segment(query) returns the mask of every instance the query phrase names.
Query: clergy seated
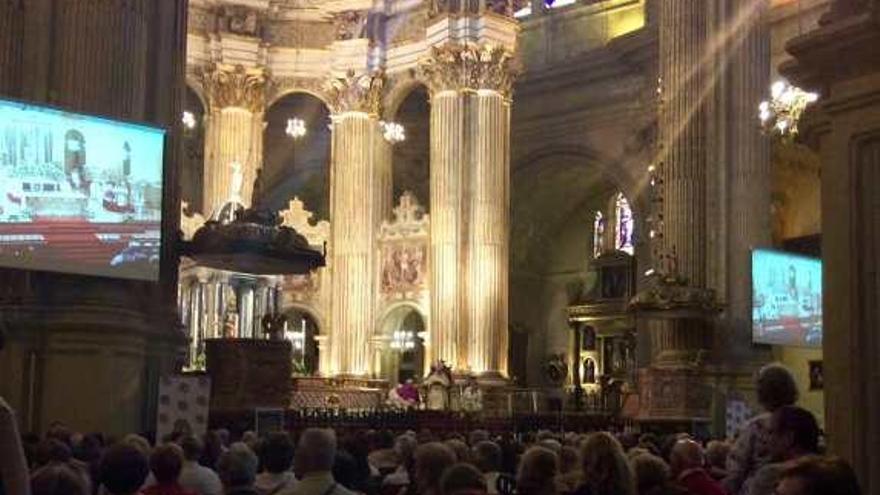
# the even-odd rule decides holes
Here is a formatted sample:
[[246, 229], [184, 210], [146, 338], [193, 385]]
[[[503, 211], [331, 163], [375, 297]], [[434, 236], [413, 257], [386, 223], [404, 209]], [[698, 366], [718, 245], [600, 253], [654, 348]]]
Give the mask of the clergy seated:
[[389, 391], [387, 402], [388, 406], [395, 409], [409, 409], [417, 406], [419, 401], [419, 395], [418, 390], [410, 379], [403, 384], [401, 384]]

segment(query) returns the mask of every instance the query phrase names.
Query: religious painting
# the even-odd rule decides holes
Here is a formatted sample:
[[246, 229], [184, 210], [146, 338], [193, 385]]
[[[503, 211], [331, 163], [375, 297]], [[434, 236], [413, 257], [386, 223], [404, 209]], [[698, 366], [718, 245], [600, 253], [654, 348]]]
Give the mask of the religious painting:
[[824, 390], [824, 374], [823, 361], [808, 361], [809, 373], [809, 390], [812, 391]]
[[424, 245], [418, 244], [392, 244], [386, 246], [382, 252], [381, 279], [381, 289], [383, 293], [396, 293], [417, 291], [423, 289], [425, 285], [426, 249]]

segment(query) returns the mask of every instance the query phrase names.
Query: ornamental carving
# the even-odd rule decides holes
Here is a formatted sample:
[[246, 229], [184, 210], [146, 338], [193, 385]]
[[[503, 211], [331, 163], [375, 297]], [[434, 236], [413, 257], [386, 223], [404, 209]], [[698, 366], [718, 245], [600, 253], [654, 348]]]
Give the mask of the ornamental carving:
[[226, 6], [218, 9], [217, 18], [217, 30], [221, 32], [227, 32], [244, 36], [259, 37], [261, 33], [261, 28], [262, 20], [259, 12], [244, 6]]
[[347, 40], [363, 38], [367, 19], [366, 12], [354, 11], [355, 10], [342, 12], [336, 15], [334, 19], [336, 27], [336, 40]]
[[329, 238], [330, 232], [330, 223], [324, 220], [314, 223], [312, 222], [313, 212], [306, 210], [303, 203], [298, 197], [294, 197], [288, 204], [288, 209], [278, 212], [282, 220], [282, 225], [293, 228], [307, 239], [309, 244], [314, 247], [321, 247], [326, 243]]
[[381, 108], [381, 99], [384, 86], [384, 74], [380, 72], [369, 74], [356, 74], [353, 70], [349, 70], [345, 77], [333, 78], [326, 84], [325, 91], [328, 97], [328, 102], [332, 113], [361, 112], [379, 116]]
[[262, 68], [246, 68], [240, 65], [212, 64], [211, 66], [201, 69], [198, 74], [211, 110], [219, 110], [229, 107], [237, 107], [246, 109], [252, 112], [260, 112], [265, 109], [265, 105], [268, 82], [267, 71]]
[[287, 21], [289, 20], [267, 22], [264, 28], [265, 40], [274, 47], [288, 47], [305, 48], [324, 49], [334, 41], [335, 32], [331, 25], [327, 22]]
[[451, 44], [432, 48], [429, 56], [420, 63], [419, 71], [433, 91], [470, 89], [475, 90], [495, 90], [506, 97], [510, 96], [514, 79], [520, 70], [511, 52], [502, 47], [488, 44], [466, 44]]
[[387, 241], [418, 237], [425, 237], [428, 235], [429, 223], [429, 218], [424, 209], [418, 202], [414, 194], [409, 191], [405, 191], [401, 196], [398, 205], [392, 209], [393, 220], [389, 221], [383, 221], [380, 227], [380, 240]]

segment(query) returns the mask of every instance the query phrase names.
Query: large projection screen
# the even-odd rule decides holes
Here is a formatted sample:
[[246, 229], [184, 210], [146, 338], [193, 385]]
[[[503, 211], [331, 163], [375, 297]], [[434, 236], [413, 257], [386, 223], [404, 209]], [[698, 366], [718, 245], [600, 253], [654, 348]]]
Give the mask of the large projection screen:
[[773, 250], [754, 250], [752, 256], [753, 312], [752, 323], [753, 339], [755, 343], [793, 346], [822, 347], [822, 264], [820, 260]]
[[0, 99], [0, 266], [22, 269], [38, 270], [151, 281], [158, 280], [160, 253], [164, 131], [158, 128], [67, 112], [26, 103]]

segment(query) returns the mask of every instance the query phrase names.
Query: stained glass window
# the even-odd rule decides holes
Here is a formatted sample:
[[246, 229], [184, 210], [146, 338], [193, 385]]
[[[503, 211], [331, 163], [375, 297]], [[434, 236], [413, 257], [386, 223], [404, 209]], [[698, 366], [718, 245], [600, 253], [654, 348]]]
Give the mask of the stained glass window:
[[615, 202], [615, 215], [616, 219], [615, 238], [615, 249], [625, 252], [631, 255], [634, 254], [633, 231], [634, 233], [634, 220], [631, 208], [629, 203], [622, 193], [618, 193]]
[[599, 257], [602, 253], [603, 249], [605, 226], [605, 219], [603, 213], [600, 211], [596, 211], [593, 226], [593, 257]]

